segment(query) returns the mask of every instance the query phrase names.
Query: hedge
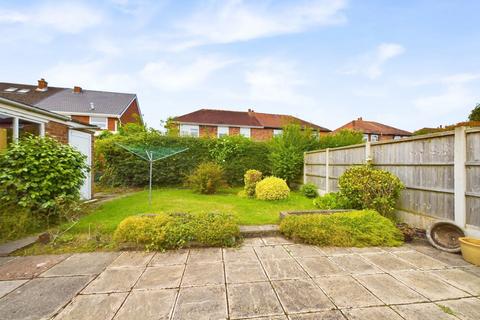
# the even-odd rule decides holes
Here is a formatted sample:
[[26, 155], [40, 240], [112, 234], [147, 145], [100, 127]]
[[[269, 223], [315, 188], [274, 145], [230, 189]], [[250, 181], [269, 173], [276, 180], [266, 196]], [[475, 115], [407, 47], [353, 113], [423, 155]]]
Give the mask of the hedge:
[[[96, 177], [102, 184], [114, 186], [145, 186], [148, 182], [148, 163], [119, 146], [118, 143], [125, 145], [147, 145], [153, 147], [186, 147], [188, 150], [168, 158], [154, 162], [153, 169], [153, 185], [158, 186], [170, 186], [181, 185], [189, 174], [201, 163], [214, 161], [220, 164], [224, 169], [226, 182], [234, 186], [243, 184], [243, 174], [249, 169], [256, 169], [268, 174], [270, 173], [270, 163], [268, 157], [268, 147], [266, 143], [253, 141], [246, 139], [228, 137], [223, 139], [205, 138], [179, 137], [165, 136], [153, 130], [133, 135], [115, 135], [96, 141], [95, 146], [96, 168]], [[222, 161], [215, 159], [215, 151], [225, 139], [235, 139], [240, 146], [233, 152], [226, 155]]]

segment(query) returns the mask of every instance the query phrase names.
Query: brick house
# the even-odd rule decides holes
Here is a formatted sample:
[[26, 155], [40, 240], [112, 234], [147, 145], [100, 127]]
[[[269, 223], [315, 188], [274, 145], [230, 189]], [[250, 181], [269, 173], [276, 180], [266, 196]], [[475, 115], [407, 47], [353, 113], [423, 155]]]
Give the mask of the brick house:
[[136, 94], [121, 93], [89, 90], [85, 90], [77, 86], [71, 88], [49, 87], [47, 82], [43, 79], [40, 79], [37, 86], [13, 83], [0, 83], [0, 97], [19, 102], [24, 103], [60, 114], [69, 116], [73, 119], [86, 124], [90, 124], [96, 126], [102, 130], [108, 130], [112, 132], [116, 132], [121, 124], [136, 122], [143, 122], [138, 100]]
[[335, 133], [343, 129], [349, 129], [362, 132], [364, 136], [364, 141], [372, 141], [370, 142], [398, 139], [411, 136], [413, 134], [407, 131], [376, 122], [363, 120], [360, 116], [357, 120], [354, 120], [334, 130]]
[[[11, 100], [0, 97], [0, 152], [8, 147], [10, 143], [14, 142], [26, 134], [30, 134], [42, 136], [50, 136], [62, 143], [71, 145], [84, 154], [87, 158], [87, 163], [92, 169], [93, 159], [94, 131], [99, 128], [73, 120], [68, 116], [52, 112], [29, 104]], [[91, 170], [85, 180], [84, 184], [81, 189], [82, 198], [89, 199], [93, 197], [93, 190], [92, 181], [93, 173]]]
[[178, 124], [180, 135], [186, 136], [203, 137], [220, 137], [230, 135], [241, 135], [259, 141], [264, 141], [282, 133], [282, 128], [286, 125], [292, 123], [296, 123], [304, 127], [309, 127], [321, 135], [328, 133], [331, 130], [289, 115], [260, 113], [250, 109], [246, 112], [236, 111], [205, 109], [201, 109], [172, 119]]

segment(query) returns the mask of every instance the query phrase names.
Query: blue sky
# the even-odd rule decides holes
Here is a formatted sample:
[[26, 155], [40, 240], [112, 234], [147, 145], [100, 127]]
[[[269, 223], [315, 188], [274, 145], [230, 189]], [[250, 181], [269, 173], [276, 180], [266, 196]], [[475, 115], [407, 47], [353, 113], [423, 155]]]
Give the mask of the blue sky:
[[228, 109], [290, 114], [332, 129], [358, 117], [381, 122], [409, 130], [464, 121], [469, 112], [480, 100], [480, 29], [478, 21], [480, 1], [418, 0], [414, 1], [378, 0], [216, 1], [157, 1], [135, 0], [87, 1], [0, 1], [0, 81], [32, 83], [44, 76], [51, 86], [71, 87], [79, 85], [86, 89], [131, 92], [137, 93], [142, 111], [149, 125], [158, 128], [162, 119], [204, 108]]

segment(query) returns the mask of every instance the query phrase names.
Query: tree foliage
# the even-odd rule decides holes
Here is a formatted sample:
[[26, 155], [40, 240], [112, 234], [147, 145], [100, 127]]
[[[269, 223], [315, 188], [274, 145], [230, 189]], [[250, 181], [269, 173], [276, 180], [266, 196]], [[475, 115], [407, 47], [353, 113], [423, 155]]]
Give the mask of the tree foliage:
[[363, 142], [363, 135], [361, 132], [348, 129], [343, 129], [337, 132], [325, 135], [320, 137], [319, 142], [319, 147], [320, 149], [341, 147], [350, 145], [359, 144]]
[[476, 105], [476, 106], [471, 112], [468, 118], [471, 121], [480, 121], [480, 103]]

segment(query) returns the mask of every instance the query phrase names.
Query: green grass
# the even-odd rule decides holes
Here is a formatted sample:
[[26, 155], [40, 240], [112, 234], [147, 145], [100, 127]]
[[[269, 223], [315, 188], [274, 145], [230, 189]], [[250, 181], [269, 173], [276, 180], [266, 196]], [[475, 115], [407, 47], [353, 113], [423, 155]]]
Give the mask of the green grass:
[[231, 189], [225, 189], [214, 195], [203, 195], [194, 193], [188, 189], [161, 188], [153, 191], [152, 198], [152, 206], [148, 202], [148, 191], [142, 191], [129, 196], [104, 203], [91, 213], [85, 216], [71, 229], [71, 233], [87, 233], [93, 230], [99, 230], [103, 233], [113, 233], [119, 223], [128, 216], [147, 213], [172, 212], [187, 212], [191, 213], [214, 212], [230, 213], [236, 216], [239, 224], [249, 225], [270, 224], [277, 224], [280, 211], [293, 210], [308, 210], [315, 209], [312, 200], [296, 192], [292, 192], [289, 199], [276, 201], [265, 201], [246, 198], [238, 196], [239, 188]]

